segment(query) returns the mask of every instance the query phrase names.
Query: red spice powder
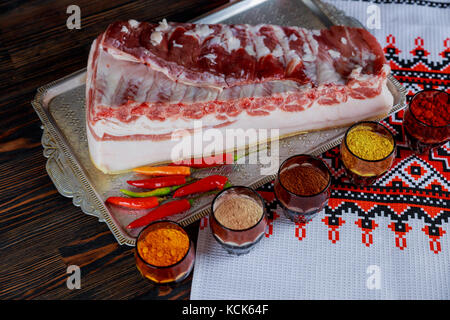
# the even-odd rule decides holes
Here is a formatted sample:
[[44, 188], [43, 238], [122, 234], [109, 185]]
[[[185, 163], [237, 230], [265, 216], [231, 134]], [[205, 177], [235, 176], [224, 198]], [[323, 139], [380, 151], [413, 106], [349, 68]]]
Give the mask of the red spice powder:
[[305, 164], [298, 165], [288, 168], [287, 168], [280, 173], [280, 179], [283, 186], [289, 191], [295, 194], [300, 195], [308, 196], [316, 194], [320, 192], [325, 188], [328, 183], [328, 178], [322, 171], [307, 163], [303, 163]]
[[449, 99], [450, 95], [443, 92], [435, 93], [431, 92], [429, 93], [420, 94], [415, 97], [411, 103], [410, 107], [412, 112], [417, 119], [422, 122], [428, 125], [433, 126], [445, 126], [450, 124], [450, 109], [449, 111], [450, 104]]

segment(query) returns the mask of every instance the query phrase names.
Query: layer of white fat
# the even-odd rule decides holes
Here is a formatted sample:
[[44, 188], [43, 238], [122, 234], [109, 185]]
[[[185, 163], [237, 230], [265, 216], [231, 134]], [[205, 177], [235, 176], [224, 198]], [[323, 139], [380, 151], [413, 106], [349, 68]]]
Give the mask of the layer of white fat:
[[178, 44], [174, 39], [172, 43], [173, 47], [183, 48], [182, 47], [184, 46], [182, 44]]
[[246, 31], [248, 34], [248, 38], [252, 40], [253, 42], [253, 46], [251, 49], [250, 46], [249, 46], [245, 48], [248, 54], [249, 54], [254, 57], [258, 60], [263, 57], [268, 55], [272, 53], [271, 52], [267, 47], [264, 42], [265, 37], [259, 33], [259, 31], [262, 26], [253, 26], [247, 25]]
[[163, 36], [161, 32], [159, 31], [154, 31], [150, 36], [150, 41], [153, 46], [158, 46], [161, 42], [163, 38]]
[[212, 53], [211, 53], [204, 55], [204, 58], [208, 59], [210, 62], [210, 63], [214, 64], [218, 64], [217, 63], [215, 59], [217, 58], [217, 55]]
[[[384, 84], [380, 95], [370, 99], [360, 100], [349, 98], [347, 102], [334, 105], [319, 105], [315, 103], [312, 107], [300, 112], [287, 112], [280, 110], [275, 110], [268, 116], [249, 116], [244, 112], [239, 115], [234, 123], [222, 128], [217, 128], [225, 140], [218, 143], [216, 152], [224, 151], [227, 145], [226, 139], [237, 138], [227, 130], [242, 129], [246, 133], [248, 129], [279, 129], [279, 134], [284, 135], [295, 132], [321, 129], [330, 127], [347, 125], [359, 120], [370, 118], [387, 113], [393, 105], [393, 98], [390, 92]], [[97, 167], [106, 172], [116, 172], [147, 164], [171, 160], [171, 151], [180, 141], [165, 140], [161, 141], [142, 140], [106, 141], [99, 141], [93, 138], [88, 130], [89, 149], [93, 160]], [[144, 116], [135, 121], [128, 123], [114, 123], [113, 119], [103, 122], [98, 122], [91, 127], [97, 135], [106, 132], [116, 136], [131, 134], [157, 134], [165, 131], [156, 132], [154, 128], [160, 128], [163, 123], [165, 128], [179, 129], [193, 128], [193, 121], [160, 122], [152, 121]], [[244, 147], [245, 145], [264, 141], [258, 141], [258, 135], [248, 134], [244, 134], [241, 138], [236, 140], [234, 146], [238, 148]], [[212, 123], [204, 118], [201, 124], [206, 126]], [[213, 142], [209, 141], [203, 143], [203, 147], [209, 146]], [[201, 131], [203, 135], [206, 130]]]
[[298, 37], [293, 33], [289, 36], [288, 40], [291, 41], [297, 41], [298, 39]]
[[[86, 88], [92, 88], [92, 82], [96, 80], [94, 79], [93, 78], [93, 71], [94, 71], [92, 67], [93, 62], [98, 62], [98, 59], [97, 61], [93, 61], [94, 53], [97, 46], [97, 39], [95, 39], [92, 44], [90, 50], [88, 58], [88, 63], [86, 75]], [[89, 90], [86, 90], [86, 100], [89, 104], [88, 98], [89, 100]]]
[[295, 57], [290, 56], [289, 57], [288, 52], [290, 52], [289, 41], [289, 39], [287, 39], [286, 35], [281, 27], [277, 26], [272, 26], [272, 29], [274, 32], [275, 37], [278, 43], [274, 49], [272, 53], [273, 56], [278, 58], [279, 61], [285, 66], [289, 65]]
[[255, 52], [253, 43], [248, 43], [245, 48], [245, 52], [246, 51], [248, 55], [253, 56], [257, 55], [256, 54], [256, 52]]
[[[352, 70], [352, 71], [348, 77], [351, 80], [358, 80], [358, 82], [366, 82], [364, 83], [371, 82], [375, 86], [377, 85], [376, 82], [372, 81], [374, 79], [373, 75], [367, 74], [362, 73], [362, 67], [359, 66]], [[383, 68], [382, 72], [384, 72], [387, 74], [389, 73], [390, 69], [388, 65], [384, 65]]]
[[255, 44], [256, 57], [259, 61], [259, 59], [266, 56], [270, 54], [271, 52], [266, 46], [264, 43], [264, 36], [257, 36], [254, 38]]
[[159, 23], [158, 27], [156, 27], [150, 36], [150, 41], [153, 46], [158, 46], [161, 42], [163, 38], [163, 33], [169, 30], [169, 26], [165, 18]]
[[330, 49], [329, 48], [328, 52], [333, 59], [337, 59], [340, 58], [341, 54], [338, 52], [334, 50]]
[[317, 83], [320, 84], [328, 84], [326, 83], [335, 84], [345, 84], [345, 80], [342, 77], [336, 70], [333, 65], [332, 61], [326, 60], [324, 60], [319, 63], [318, 62], [316, 70], [317, 74]]
[[224, 27], [222, 33], [223, 31], [222, 37], [224, 45], [225, 43], [225, 48], [229, 54], [230, 53], [238, 49], [241, 47], [241, 43], [239, 39], [235, 37], [230, 27]]
[[[177, 85], [170, 81], [166, 83], [157, 79], [146, 81], [141, 83], [141, 87], [148, 87], [152, 89], [153, 93], [147, 95], [143, 101], [154, 100], [161, 99], [162, 96], [171, 96], [172, 100], [176, 98], [183, 101], [197, 99], [201, 97], [205, 102], [214, 100], [227, 101], [232, 97], [236, 99], [246, 97], [257, 97], [266, 96], [277, 93], [295, 92], [307, 88], [299, 86], [296, 82], [290, 81], [275, 81], [262, 84], [230, 88], [228, 91], [224, 91], [219, 94], [212, 92], [201, 92], [202, 88], [188, 87], [186, 91], [181, 91], [171, 88], [170, 85]], [[189, 129], [189, 124], [193, 121], [180, 118], [176, 119], [169, 119], [165, 121], [151, 121], [146, 116], [142, 116], [135, 121], [127, 124], [115, 118], [102, 119], [98, 121], [94, 129], [97, 136], [102, 137], [106, 133], [115, 136], [121, 136], [137, 134], [164, 134], [172, 132], [176, 128]], [[210, 114], [201, 119], [206, 126], [211, 126], [220, 125], [223, 121], [216, 118], [215, 114]], [[104, 105], [111, 105], [116, 102], [120, 104], [120, 101], [108, 101], [104, 99], [98, 99]], [[113, 93], [121, 95], [125, 92], [126, 88], [116, 88]], [[126, 107], [130, 108], [137, 107], [141, 104], [137, 102]], [[176, 93], [171, 95], [172, 91], [181, 94], [176, 97]], [[117, 82], [122, 83], [124, 79], [115, 80]], [[141, 94], [139, 90], [137, 95]], [[143, 98], [138, 96], [136, 98]], [[139, 71], [134, 72], [139, 73]]]
[[170, 28], [168, 24], [166, 19], [165, 18], [160, 22], [159, 23], [158, 27], [155, 28], [155, 31], [166, 31]]
[[[319, 129], [326, 127], [338, 126], [351, 120], [354, 121], [371, 117], [378, 114], [387, 113], [393, 102], [393, 98], [386, 86], [384, 84], [381, 94], [373, 98], [363, 100], [359, 100], [349, 97], [347, 102], [331, 105], [321, 105], [316, 102], [309, 108], [303, 111], [295, 112], [288, 112], [278, 109], [271, 111], [269, 116], [253, 116], [244, 111], [235, 117], [230, 117], [229, 120], [236, 121], [232, 124], [227, 126], [227, 128], [256, 128], [269, 129], [274, 128], [285, 129], [289, 131]], [[91, 126], [97, 136], [102, 137], [106, 133], [113, 136], [124, 136], [136, 134], [165, 134], [173, 132], [176, 129], [192, 129], [194, 120], [190, 119], [167, 119], [164, 121], [154, 121], [145, 116], [141, 116], [137, 120], [126, 123], [114, 118], [100, 120]], [[200, 120], [203, 126], [210, 127], [223, 123], [223, 120], [218, 120], [213, 113], [205, 116]], [[360, 104], [364, 104], [363, 108]]]
[[101, 59], [101, 55], [102, 57], [108, 54], [115, 59], [113, 60], [115, 61], [122, 61], [127, 62], [140, 63], [140, 61], [134, 56], [123, 51], [117, 49], [113, 47], [106, 47], [106, 48], [102, 46], [102, 49], [106, 49], [107, 50], [103, 50], [99, 53], [99, 57], [97, 59]]
[[140, 24], [141, 23], [133, 19], [129, 19], [131, 20], [128, 20], [128, 24], [133, 28], [138, 28]]
[[215, 31], [208, 26], [208, 25], [203, 24], [199, 24], [195, 26], [195, 28], [188, 31], [183, 34], [193, 36], [197, 38], [198, 38], [200, 43], [202, 43], [206, 37], [207, 37], [212, 33]]
[[318, 43], [312, 35], [312, 31], [302, 28], [298, 28], [298, 32], [302, 38], [303, 44], [303, 54], [301, 58], [304, 66], [304, 71], [306, 75], [312, 82], [317, 84], [318, 82], [316, 62], [317, 58], [318, 50]]
[[[99, 83], [107, 83], [107, 85], [102, 87], [102, 90], [96, 90], [94, 100], [96, 104], [111, 106], [116, 102], [111, 100], [120, 98], [128, 87], [128, 82], [134, 79], [139, 79], [143, 81], [138, 88], [138, 94], [143, 95], [143, 91], [151, 87], [151, 83], [153, 79], [146, 76], [147, 69], [144, 65], [134, 61], [129, 61], [135, 57], [133, 57], [112, 49], [108, 49], [108, 51], [100, 50], [96, 61], [98, 65], [97, 70], [96, 79], [93, 80], [93, 83], [86, 83], [90, 88], [94, 83], [97, 87]], [[133, 74], [132, 76], [122, 71], [129, 70], [131, 65], [132, 67]]]
[[[278, 43], [272, 52], [272, 55], [277, 58], [283, 57], [283, 51], [280, 45]], [[284, 62], [284, 59], [282, 59], [282, 62]]]

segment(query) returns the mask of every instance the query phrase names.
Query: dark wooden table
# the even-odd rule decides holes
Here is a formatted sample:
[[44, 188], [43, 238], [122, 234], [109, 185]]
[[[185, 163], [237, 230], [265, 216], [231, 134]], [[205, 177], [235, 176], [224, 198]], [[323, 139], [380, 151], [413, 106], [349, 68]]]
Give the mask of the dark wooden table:
[[[164, 18], [171, 21], [187, 21], [228, 1], [186, 0], [133, 1], [119, 0], [102, 1], [83, 0], [79, 1], [65, 0], [60, 1], [42, 0], [32, 1], [4, 0], [0, 4], [0, 299], [189, 299], [192, 275], [182, 283], [176, 286], [156, 287], [142, 279], [135, 266], [132, 247], [119, 246], [106, 225], [95, 218], [84, 214], [67, 199], [59, 194], [46, 173], [45, 166], [46, 160], [42, 154], [40, 121], [30, 104], [38, 87], [85, 67], [91, 41], [113, 21], [133, 19], [144, 21], [156, 22]], [[81, 269], [81, 289], [68, 290], [66, 283], [68, 276], [67, 269], [68, 265], [78, 265]], [[81, 29], [67, 29], [66, 21], [70, 15], [65, 12], [70, 4], [77, 4], [81, 10]], [[198, 223], [187, 228], [194, 240], [197, 236]]]

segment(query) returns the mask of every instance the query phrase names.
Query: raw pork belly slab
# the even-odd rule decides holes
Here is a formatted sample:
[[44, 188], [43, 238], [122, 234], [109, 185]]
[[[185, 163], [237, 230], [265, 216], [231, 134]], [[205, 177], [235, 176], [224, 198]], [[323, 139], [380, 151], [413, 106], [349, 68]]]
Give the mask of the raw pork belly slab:
[[[119, 172], [150, 163], [170, 161], [172, 148], [180, 142], [170, 138], [176, 128], [195, 135], [200, 131], [195, 128], [196, 121], [201, 121], [201, 129], [216, 128], [224, 133], [226, 129], [279, 129], [280, 136], [294, 133], [341, 126], [357, 121], [387, 114], [392, 106], [393, 98], [386, 86], [387, 76], [390, 70], [380, 46], [372, 35], [364, 29], [336, 26], [321, 30], [309, 30], [298, 27], [284, 27], [272, 25], [208, 25], [160, 22], [153, 24], [131, 20], [112, 24], [92, 44], [88, 64], [86, 92], [87, 108], [87, 129], [90, 155], [95, 165], [104, 172]], [[241, 139], [235, 146], [240, 147], [257, 142]]]

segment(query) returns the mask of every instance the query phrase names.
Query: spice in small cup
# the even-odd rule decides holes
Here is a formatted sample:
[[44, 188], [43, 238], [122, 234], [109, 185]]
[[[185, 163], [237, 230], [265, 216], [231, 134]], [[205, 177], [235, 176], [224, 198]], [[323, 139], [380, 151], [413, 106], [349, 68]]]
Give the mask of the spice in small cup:
[[394, 158], [396, 145], [394, 137], [390, 131], [380, 123], [373, 121], [363, 121], [355, 124], [348, 129], [341, 144], [340, 150], [340, 154], [342, 162], [349, 178], [352, 183], [359, 186], [365, 186], [370, 185], [390, 169]]
[[275, 196], [279, 202], [285, 216], [294, 222], [308, 222], [325, 207], [330, 196], [331, 174], [327, 165], [321, 159], [305, 154], [299, 154], [291, 157], [285, 160], [280, 167], [274, 185]]
[[220, 192], [214, 199], [211, 206], [210, 223], [210, 227], [213, 235], [217, 242], [225, 248], [229, 253], [239, 255], [248, 253], [264, 236], [267, 223], [265, 204], [263, 199], [257, 192], [250, 188], [242, 186], [233, 186]]
[[426, 90], [416, 93], [413, 97], [409, 105], [405, 111], [403, 121], [403, 127], [406, 140], [410, 149], [419, 154], [428, 152], [432, 149], [440, 146], [450, 139], [450, 96], [447, 92], [436, 90]]
[[164, 284], [180, 282], [186, 278], [192, 270], [194, 264], [195, 254], [195, 249], [185, 230], [177, 223], [170, 221], [165, 221], [159, 220], [150, 224], [141, 231], [136, 239], [135, 254], [136, 265], [142, 276], [157, 284]]

